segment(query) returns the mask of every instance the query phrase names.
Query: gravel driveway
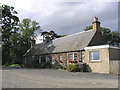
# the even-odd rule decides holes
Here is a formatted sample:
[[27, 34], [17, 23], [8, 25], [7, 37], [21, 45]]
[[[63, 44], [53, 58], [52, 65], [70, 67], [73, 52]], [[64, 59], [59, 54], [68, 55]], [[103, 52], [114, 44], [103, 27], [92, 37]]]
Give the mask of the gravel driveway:
[[2, 88], [117, 88], [118, 86], [118, 76], [114, 75], [106, 74], [100, 74], [84, 72], [85, 73], [79, 72], [75, 73], [71, 72], [55, 70], [51, 69], [20, 69], [11, 69], [7, 68], [2, 70]]

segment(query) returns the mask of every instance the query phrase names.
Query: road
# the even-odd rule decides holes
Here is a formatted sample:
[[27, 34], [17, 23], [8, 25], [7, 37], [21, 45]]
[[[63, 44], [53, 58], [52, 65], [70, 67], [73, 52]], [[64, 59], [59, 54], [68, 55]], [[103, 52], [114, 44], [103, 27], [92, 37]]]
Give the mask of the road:
[[2, 88], [117, 88], [118, 86], [118, 77], [117, 75], [103, 74], [92, 73], [84, 72], [78, 72], [76, 73], [64, 71], [49, 69], [3, 69], [2, 72]]

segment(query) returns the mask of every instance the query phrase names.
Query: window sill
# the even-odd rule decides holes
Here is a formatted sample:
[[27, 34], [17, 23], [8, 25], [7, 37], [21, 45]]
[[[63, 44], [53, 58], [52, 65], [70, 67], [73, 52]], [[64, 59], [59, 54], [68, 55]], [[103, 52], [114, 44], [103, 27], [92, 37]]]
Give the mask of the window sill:
[[98, 60], [90, 60], [91, 63], [100, 63], [102, 61]]

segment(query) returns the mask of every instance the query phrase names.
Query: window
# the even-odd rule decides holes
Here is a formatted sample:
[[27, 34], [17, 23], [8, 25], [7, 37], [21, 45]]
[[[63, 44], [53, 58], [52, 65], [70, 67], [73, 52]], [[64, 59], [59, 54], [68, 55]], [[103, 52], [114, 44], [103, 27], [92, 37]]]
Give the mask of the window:
[[41, 63], [41, 56], [39, 56], [39, 63]]
[[77, 53], [72, 53], [74, 54], [68, 54], [69, 56], [68, 55], [69, 59], [70, 60], [77, 60]]
[[50, 57], [46, 56], [46, 62], [48, 62], [49, 58]]
[[90, 60], [93, 61], [100, 61], [100, 52], [98, 51], [91, 51], [90, 54]]
[[74, 56], [74, 60], [77, 60], [77, 54], [75, 52]]
[[61, 55], [59, 55], [59, 60], [62, 61], [63, 60], [63, 56]]
[[73, 60], [73, 54], [69, 54], [69, 60]]
[[56, 57], [52, 56], [52, 64], [55, 64], [55, 58]]

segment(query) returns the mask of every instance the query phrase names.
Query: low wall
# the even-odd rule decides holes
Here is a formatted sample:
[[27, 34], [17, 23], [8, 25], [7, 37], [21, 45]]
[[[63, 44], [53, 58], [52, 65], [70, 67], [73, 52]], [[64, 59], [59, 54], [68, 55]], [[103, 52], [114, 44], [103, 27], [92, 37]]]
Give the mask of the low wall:
[[120, 75], [120, 65], [119, 67], [120, 63], [120, 60], [110, 60], [109, 64], [110, 62], [110, 67], [109, 65], [110, 69], [109, 68], [110, 72], [110, 73], [115, 74], [119, 75], [118, 74]]

